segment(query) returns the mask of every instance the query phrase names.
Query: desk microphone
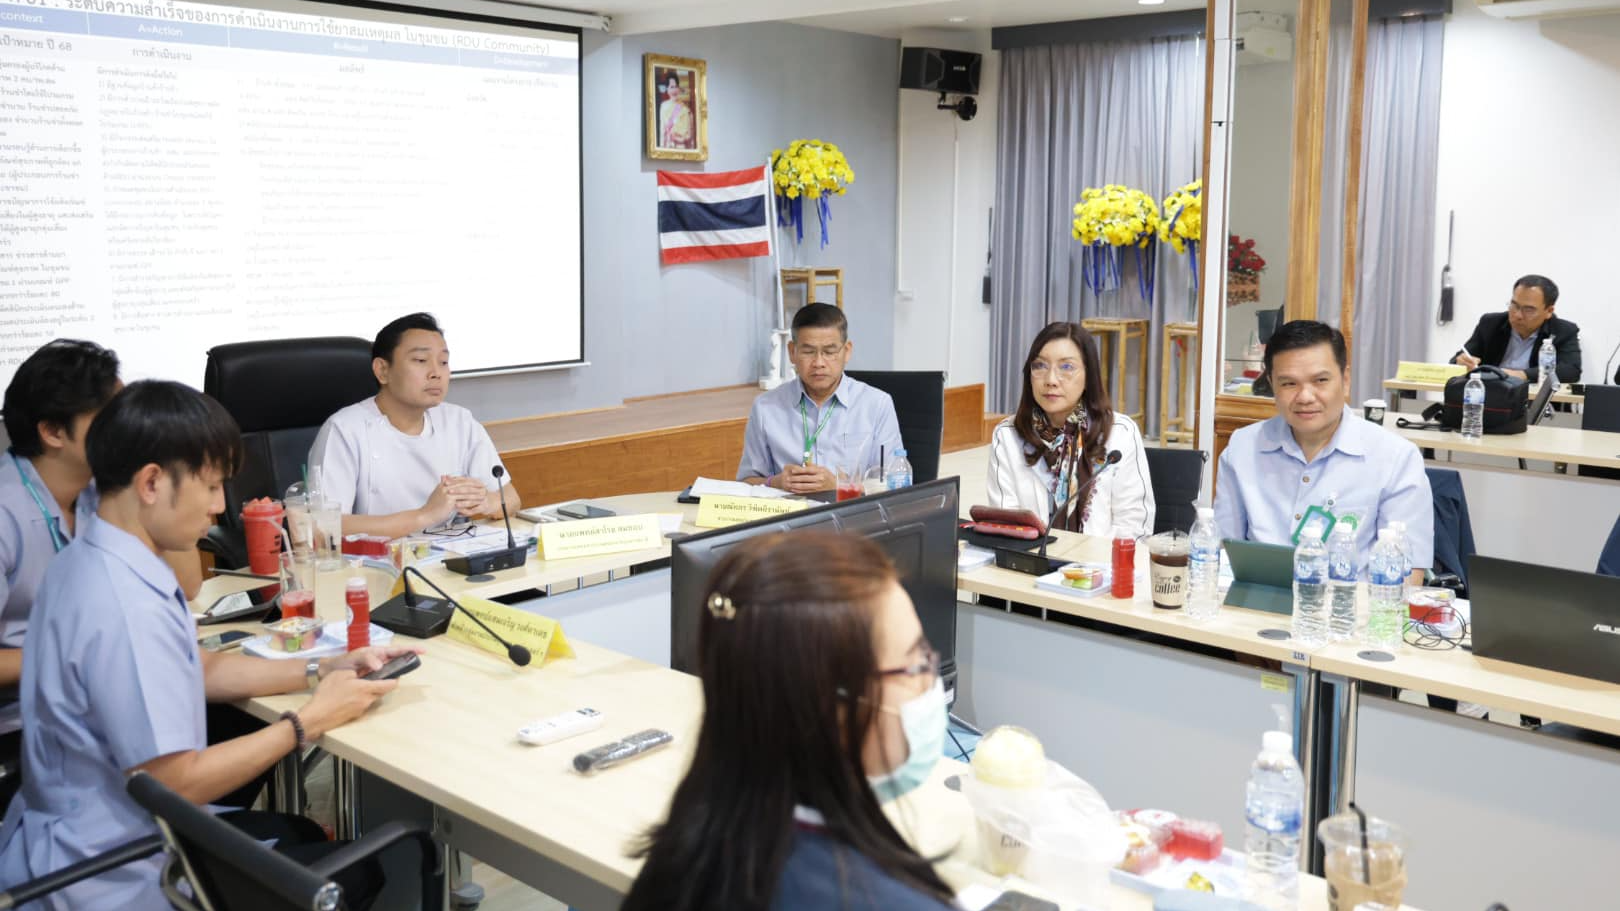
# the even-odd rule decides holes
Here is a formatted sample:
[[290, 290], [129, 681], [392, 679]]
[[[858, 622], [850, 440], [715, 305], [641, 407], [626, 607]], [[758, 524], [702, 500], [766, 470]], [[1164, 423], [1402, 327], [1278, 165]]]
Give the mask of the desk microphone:
[[497, 489], [508, 539], [507, 549], [516, 548], [508, 514], [504, 499], [504, 485], [502, 481], [505, 471], [503, 465], [497, 464], [492, 467], [492, 474], [497, 482]]
[[508, 541], [506, 548], [492, 549], [469, 555], [446, 558], [442, 563], [449, 571], [468, 576], [487, 574], [524, 565], [529, 548], [527, 544], [520, 546], [516, 544], [504, 498], [504, 486], [501, 482], [505, 474], [504, 467], [498, 464], [492, 467], [492, 474], [497, 481], [499, 495]]
[[[1071, 561], [1047, 558], [1047, 546], [1050, 535], [1043, 535], [1038, 552], [1034, 554], [1010, 548], [994, 548], [995, 563], [999, 567], [1042, 577]], [[1116, 449], [1108, 452], [1099, 470], [1085, 483], [1080, 485], [1071, 499], [1080, 497], [1110, 468], [1122, 460], [1122, 453]], [[1049, 517], [1055, 517], [1056, 504], [1054, 499], [1049, 510]]]
[[[428, 638], [444, 633], [454, 612], [458, 609], [507, 649], [507, 656], [516, 666], [527, 666], [532, 659], [528, 648], [510, 643], [484, 623], [478, 616], [464, 607], [413, 565], [405, 567], [401, 575], [404, 585], [402, 594], [378, 607], [372, 614], [373, 621], [395, 632], [422, 638]], [[422, 598], [413, 591], [409, 578], [413, 575], [434, 590], [441, 598]]]
[[[1611, 381], [1610, 376], [1620, 376], [1620, 374], [1610, 374], [1609, 370], [1613, 363], [1617, 354], [1620, 354], [1620, 344], [1617, 344], [1616, 348], [1614, 349], [1606, 362], [1601, 382], [1607, 383]], [[1620, 380], [1613, 380], [1613, 382], [1620, 383]]]
[[[1096, 483], [1107, 470], [1122, 460], [1122, 454], [1120, 450], [1115, 449], [1109, 451], [1098, 470], [1086, 483], [1081, 485], [1070, 499], [1073, 500], [1077, 499]], [[1048, 536], [1043, 536], [1039, 555], [1044, 558], [1046, 554], [1047, 540]], [[1049, 513], [1056, 513], [1056, 506], [1055, 501]]]

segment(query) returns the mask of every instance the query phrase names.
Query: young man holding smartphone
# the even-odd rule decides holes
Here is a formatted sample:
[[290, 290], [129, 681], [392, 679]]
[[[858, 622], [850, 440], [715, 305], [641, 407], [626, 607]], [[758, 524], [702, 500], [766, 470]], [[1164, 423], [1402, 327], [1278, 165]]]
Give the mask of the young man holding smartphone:
[[[0, 826], [0, 882], [20, 884], [156, 831], [154, 822], [125, 792], [126, 776], [141, 770], [190, 800], [206, 805], [255, 778], [290, 752], [357, 717], [398, 684], [358, 678], [412, 649], [374, 647], [316, 661], [269, 661], [231, 653], [202, 653], [186, 598], [161, 554], [194, 545], [223, 507], [223, 480], [240, 466], [242, 447], [238, 427], [218, 403], [181, 384], [149, 381], [132, 384], [113, 398], [89, 426], [86, 455], [101, 497], [97, 510], [47, 570], [31, 612], [22, 679], [23, 754], [28, 776]], [[160, 857], [123, 866], [42, 899], [44, 908], [167, 907], [159, 882]], [[314, 688], [310, 701], [256, 732], [208, 746], [205, 727], [205, 700], [223, 702]], [[277, 849], [295, 853], [300, 839], [321, 837], [310, 822], [255, 813], [227, 817], [258, 838], [275, 838]], [[375, 874], [344, 884], [350, 900], [378, 888]]]

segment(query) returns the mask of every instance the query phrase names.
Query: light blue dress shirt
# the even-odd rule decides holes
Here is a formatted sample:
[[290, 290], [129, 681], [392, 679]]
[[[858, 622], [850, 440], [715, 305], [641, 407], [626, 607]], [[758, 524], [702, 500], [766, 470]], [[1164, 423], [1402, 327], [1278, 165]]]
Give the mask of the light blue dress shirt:
[[804, 393], [802, 383], [796, 378], [755, 398], [745, 434], [744, 450], [737, 474], [738, 481], [753, 477], [770, 478], [790, 464], [803, 464], [807, 437], [814, 437], [810, 455], [813, 463], [835, 470], [849, 466], [861, 473], [880, 463], [880, 448], [889, 460], [903, 444], [892, 398], [885, 392], [845, 375], [824, 407], [819, 407]]
[[1379, 529], [1393, 521], [1405, 521], [1409, 552], [1415, 568], [1431, 568], [1433, 561], [1433, 500], [1420, 451], [1413, 443], [1367, 421], [1346, 407], [1334, 438], [1308, 464], [1286, 421], [1280, 415], [1235, 431], [1219, 462], [1214, 510], [1222, 537], [1291, 545], [1294, 531], [1310, 506], [1332, 506], [1329, 510], [1337, 516], [1357, 515], [1357, 546], [1364, 567]]
[[[193, 619], [169, 565], [132, 535], [93, 516], [48, 569], [31, 614], [22, 681], [24, 783], [0, 825], [0, 883], [16, 884], [97, 855], [125, 842], [157, 831], [151, 817], [125, 793], [125, 772], [160, 756], [206, 748], [204, 680]], [[160, 858], [151, 858], [115, 869], [42, 900], [39, 907], [51, 909], [167, 909], [158, 882]]]
[[1532, 364], [1532, 359], [1536, 356], [1535, 345], [1537, 334], [1532, 335], [1529, 339], [1521, 338], [1518, 333], [1510, 328], [1508, 335], [1508, 343], [1499, 366], [1503, 369], [1528, 370]]
[[[63, 524], [61, 510], [30, 459], [6, 454], [0, 457], [0, 648], [22, 648], [27, 627], [28, 615], [45, 572], [57, 552], [56, 543], [66, 544], [75, 534]], [[92, 484], [75, 499], [75, 531], [83, 528], [87, 518], [94, 515], [100, 501]], [[0, 734], [14, 732], [21, 727], [19, 702], [0, 699]]]

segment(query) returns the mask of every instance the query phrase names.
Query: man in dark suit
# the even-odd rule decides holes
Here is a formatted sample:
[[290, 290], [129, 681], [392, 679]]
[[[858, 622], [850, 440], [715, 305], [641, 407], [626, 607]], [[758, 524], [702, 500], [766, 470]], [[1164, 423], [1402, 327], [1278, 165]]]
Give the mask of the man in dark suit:
[[1551, 338], [1557, 354], [1557, 378], [1560, 383], [1579, 382], [1581, 374], [1581, 356], [1577, 324], [1554, 315], [1559, 288], [1549, 278], [1532, 274], [1520, 278], [1514, 285], [1512, 297], [1506, 312], [1488, 313], [1481, 317], [1470, 339], [1451, 361], [1472, 370], [1482, 364], [1500, 367], [1509, 375], [1534, 382], [1539, 380], [1539, 351], [1544, 339]]

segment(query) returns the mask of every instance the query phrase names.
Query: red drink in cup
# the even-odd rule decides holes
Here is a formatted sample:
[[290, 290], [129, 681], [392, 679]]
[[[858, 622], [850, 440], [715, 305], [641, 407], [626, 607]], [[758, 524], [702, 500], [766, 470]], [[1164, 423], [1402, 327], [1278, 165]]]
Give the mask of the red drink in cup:
[[836, 488], [836, 501], [842, 501], [859, 497], [865, 495], [864, 487], [858, 480], [850, 483], [845, 483], [841, 481]]
[[310, 618], [315, 618], [315, 592], [307, 590], [292, 590], [283, 592], [281, 599], [281, 612], [283, 618], [303, 617]]
[[[270, 498], [258, 498], [244, 504], [241, 514], [246, 542], [249, 569], [254, 573], [267, 575], [276, 573], [283, 548], [282, 533], [284, 511], [281, 503]], [[274, 586], [266, 586], [265, 597], [273, 597], [279, 589]]]

